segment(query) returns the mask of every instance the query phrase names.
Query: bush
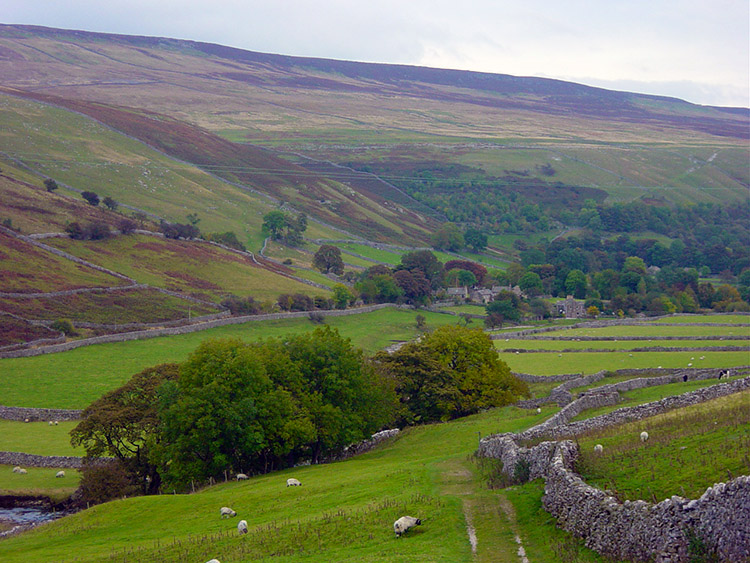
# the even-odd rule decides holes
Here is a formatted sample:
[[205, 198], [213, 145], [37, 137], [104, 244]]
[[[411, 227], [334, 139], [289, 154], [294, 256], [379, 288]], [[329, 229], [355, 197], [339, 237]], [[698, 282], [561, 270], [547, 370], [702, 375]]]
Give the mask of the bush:
[[118, 460], [103, 465], [94, 463], [85, 459], [84, 465], [81, 470], [82, 475], [78, 491], [76, 495], [81, 505], [92, 505], [99, 504], [127, 496], [132, 496], [138, 494], [138, 488], [131, 480], [123, 464]]
[[100, 201], [98, 196], [95, 192], [87, 191], [83, 191], [81, 194], [82, 198], [89, 204], [93, 206], [98, 206]]
[[73, 336], [77, 334], [74, 329], [74, 327], [70, 321], [66, 319], [58, 319], [51, 324], [50, 327], [52, 329], [63, 333], [67, 336]]
[[121, 234], [125, 235], [133, 233], [136, 230], [137, 226], [136, 222], [128, 218], [124, 218], [118, 222], [117, 227]]
[[232, 315], [256, 315], [261, 313], [261, 304], [255, 301], [253, 297], [249, 296], [244, 299], [235, 295], [231, 295], [222, 301], [221, 305], [229, 310]]

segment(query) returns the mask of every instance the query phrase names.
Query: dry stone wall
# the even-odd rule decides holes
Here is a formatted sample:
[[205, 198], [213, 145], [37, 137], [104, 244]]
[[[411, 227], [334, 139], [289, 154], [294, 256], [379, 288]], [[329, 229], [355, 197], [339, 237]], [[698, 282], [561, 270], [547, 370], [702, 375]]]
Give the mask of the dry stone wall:
[[750, 562], [750, 477], [744, 476], [712, 486], [698, 499], [691, 500], [676, 496], [656, 504], [640, 501], [621, 503], [606, 492], [585, 483], [573, 470], [579, 451], [573, 441], [544, 441], [530, 448], [519, 446], [521, 441], [564, 435], [574, 435], [620, 423], [647, 418], [668, 410], [690, 405], [750, 389], [750, 376], [651, 403], [617, 410], [602, 416], [570, 424], [570, 419], [589, 405], [610, 402], [621, 384], [644, 385], [650, 382], [645, 378], [640, 382], [623, 382], [611, 385], [601, 393], [594, 391], [586, 393], [544, 423], [519, 434], [504, 434], [489, 436], [481, 440], [478, 455], [500, 459], [505, 473], [512, 475], [520, 460], [526, 463], [530, 472], [530, 479], [545, 478], [544, 507], [557, 519], [560, 526], [583, 539], [588, 547], [617, 560], [669, 563], [688, 561], [689, 534], [694, 534], [714, 549], [723, 562]]
[[69, 421], [81, 419], [82, 410], [76, 410], [55, 409], [41, 408], [32, 408], [20, 407], [0, 406], [0, 419], [26, 422], [41, 421]]

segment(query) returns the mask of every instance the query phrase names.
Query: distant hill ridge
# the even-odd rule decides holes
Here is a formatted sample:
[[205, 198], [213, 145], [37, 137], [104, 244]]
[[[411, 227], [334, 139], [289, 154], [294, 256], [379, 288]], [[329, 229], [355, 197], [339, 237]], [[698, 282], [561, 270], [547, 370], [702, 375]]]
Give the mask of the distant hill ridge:
[[[750, 138], [750, 108], [722, 108], [695, 105], [675, 98], [610, 90], [552, 79], [381, 63], [368, 63], [262, 53], [197, 41], [55, 29], [28, 25], [0, 25], [0, 38], [22, 41], [37, 38], [73, 43], [107, 42], [137, 49], [142, 48], [186, 51], [221, 60], [226, 72], [212, 74], [211, 78], [236, 81], [254, 85], [277, 86], [306, 89], [397, 95], [452, 102], [459, 102], [504, 109], [533, 111], [538, 113], [641, 123], [660, 121], [669, 126], [709, 133], [714, 135], [746, 139]], [[0, 46], [0, 62], [17, 61], [24, 58], [6, 46]], [[276, 72], [268, 72], [269, 66]]]

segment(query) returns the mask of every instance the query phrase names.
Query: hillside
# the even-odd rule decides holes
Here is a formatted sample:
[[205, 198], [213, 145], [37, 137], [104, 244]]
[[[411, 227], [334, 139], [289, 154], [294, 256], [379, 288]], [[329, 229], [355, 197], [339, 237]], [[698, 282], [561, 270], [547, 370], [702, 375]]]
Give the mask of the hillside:
[[[312, 179], [299, 182], [281, 198], [301, 205], [312, 217], [350, 216], [352, 208], [320, 209], [324, 182], [311, 180], [326, 177], [344, 183], [381, 207], [390, 203], [409, 237], [421, 237], [413, 228], [426, 218], [408, 214], [410, 208], [420, 212], [418, 205], [386, 185], [429, 174], [440, 176], [446, 165], [465, 167], [464, 174], [448, 176], [458, 189], [471, 181], [479, 185], [512, 178], [515, 190], [540, 189], [564, 200], [576, 189], [594, 190], [594, 199], [615, 202], [644, 198], [677, 203], [747, 201], [750, 174], [747, 168], [750, 121], [748, 110], [698, 106], [676, 99], [612, 91], [553, 80], [382, 64], [373, 64], [271, 55], [190, 41], [90, 33], [25, 26], [0, 26], [0, 72], [2, 85], [46, 96], [53, 95], [77, 104], [76, 111], [98, 112], [96, 117], [144, 139], [177, 156], [234, 176], [278, 197], [278, 181], [295, 177]], [[182, 133], [161, 140], [143, 130], [148, 115], [143, 109], [209, 130], [225, 139], [265, 147], [265, 152], [229, 144], [233, 158], [212, 150], [203, 158], [175, 141]], [[325, 161], [373, 170], [387, 181], [375, 188], [343, 169], [331, 170]], [[305, 177], [297, 166], [280, 173], [277, 156], [299, 160], [300, 153], [308, 157]], [[141, 109], [116, 119], [100, 104]], [[385, 226], [370, 223], [360, 230], [370, 239], [376, 231], [392, 237]], [[346, 228], [367, 219], [359, 213]], [[82, 108], [82, 100], [97, 102], [93, 108]], [[194, 143], [195, 130], [184, 138]]]

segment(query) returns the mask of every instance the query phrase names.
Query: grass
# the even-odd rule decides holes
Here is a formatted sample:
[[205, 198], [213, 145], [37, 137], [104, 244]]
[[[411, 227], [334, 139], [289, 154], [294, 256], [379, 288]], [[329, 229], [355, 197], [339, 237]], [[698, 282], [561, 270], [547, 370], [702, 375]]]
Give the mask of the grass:
[[685, 323], [727, 323], [742, 324], [746, 325], [750, 324], [750, 315], [731, 314], [711, 315], [686, 315], [680, 315], [665, 317], [661, 317], [651, 320], [655, 323], [672, 323], [676, 324]]
[[578, 337], [582, 336], [597, 337], [611, 337], [634, 336], [647, 337], [651, 336], [658, 337], [686, 336], [690, 337], [717, 336], [728, 338], [740, 336], [745, 338], [750, 337], [750, 324], [742, 326], [689, 326], [679, 325], [671, 326], [615, 325], [598, 328], [572, 328], [555, 332], [554, 336]]
[[[61, 353], [22, 358], [0, 359], [3, 385], [0, 389], [0, 405], [57, 408], [83, 408], [106, 392], [122, 384], [132, 375], [148, 367], [162, 363], [183, 361], [203, 341], [209, 338], [230, 337], [251, 341], [259, 339], [314, 330], [315, 326], [305, 318], [253, 322], [225, 326], [188, 334], [135, 341], [92, 345]], [[397, 341], [410, 340], [418, 334], [414, 311], [387, 308], [374, 312], [326, 319], [326, 323], [338, 329], [344, 337], [351, 338], [354, 345], [372, 353]], [[429, 329], [458, 322], [456, 317], [421, 310]]]
[[586, 352], [564, 353], [560, 356], [556, 354], [508, 353], [501, 353], [500, 357], [509, 365], [512, 371], [537, 375], [547, 375], [577, 373], [586, 375], [603, 371], [614, 371], [620, 369], [646, 369], [658, 366], [665, 368], [685, 368], [692, 363], [692, 367], [709, 368], [737, 367], [750, 364], [750, 351], [722, 352], [700, 351], [700, 355], [705, 357], [696, 364], [696, 351], [682, 351], [680, 352], [637, 352], [631, 356], [618, 352]]
[[13, 473], [11, 465], [0, 465], [0, 495], [22, 495], [47, 496], [56, 501], [61, 501], [69, 497], [79, 485], [80, 475], [77, 470], [65, 469], [65, 478], [55, 478], [59, 468], [51, 468], [24, 467], [28, 473], [24, 475]]
[[63, 421], [56, 425], [50, 426], [47, 421], [33, 422], [28, 423], [5, 420], [0, 420], [0, 451], [22, 452], [30, 454], [52, 456], [82, 456], [85, 452], [80, 448], [74, 449], [70, 444], [70, 437], [69, 432], [77, 425], [77, 421]]
[[[750, 392], [746, 391], [697, 405], [674, 410], [664, 414], [579, 437], [582, 455], [577, 469], [587, 481], [600, 487], [613, 490], [620, 499], [635, 500], [639, 498], [656, 502], [676, 494], [688, 498], [697, 498], [710, 486], [717, 482], [724, 482], [738, 475], [750, 473]], [[600, 442], [604, 448], [603, 455], [594, 455], [593, 445]], [[645, 445], [638, 437], [644, 429], [650, 436]]]
[[[6, 563], [31, 560], [92, 562], [97, 561], [198, 561], [216, 557], [221, 560], [286, 561], [467, 561], [472, 561], [459, 494], [443, 494], [445, 462], [465, 459], [476, 447], [477, 433], [486, 434], [500, 430], [517, 431], [538, 420], [535, 414], [507, 406], [453, 422], [409, 429], [392, 444], [350, 460], [333, 464], [303, 467], [212, 487], [192, 495], [167, 495], [120, 500], [86, 510], [0, 543], [0, 558]], [[423, 524], [398, 541], [393, 538], [392, 521], [406, 513], [423, 518]], [[223, 505], [233, 507], [238, 513], [238, 519], [220, 520], [217, 509]], [[247, 520], [250, 531], [247, 537], [237, 538], [235, 525], [239, 518]], [[302, 488], [286, 488], [284, 479], [293, 475], [303, 482]], [[477, 514], [477, 528], [482, 530], [486, 516]]]
[[321, 295], [324, 291], [278, 275], [255, 265], [249, 258], [197, 241], [170, 240], [142, 235], [116, 237], [101, 241], [76, 241], [69, 239], [54, 239], [53, 245], [84, 259], [126, 275], [139, 282], [217, 302], [228, 294], [244, 296], [251, 295], [259, 300], [275, 299], [279, 294], [301, 292]]
[[458, 313], [467, 313], [471, 314], [484, 315], [486, 312], [485, 307], [480, 305], [460, 305], [440, 307], [442, 309]]
[[[656, 401], [669, 397], [711, 386], [719, 382], [716, 378], [673, 383], [637, 389], [621, 393], [622, 401], [618, 404], [587, 410], [572, 419], [575, 421], [586, 419], [608, 413], [618, 409]], [[616, 379], [631, 379], [632, 377], [606, 378], [592, 385], [571, 390], [573, 394], [582, 392], [583, 390], [615, 382]], [[729, 379], [735, 379], [747, 376], [743, 375]]]
[[593, 350], [600, 349], [604, 351], [613, 350], [629, 351], [635, 349], [663, 347], [668, 348], [676, 347], [683, 348], [706, 348], [732, 346], [750, 347], [750, 340], [746, 339], [706, 340], [608, 340], [565, 340], [552, 340], [500, 339], [494, 341], [495, 346], [501, 351], [505, 349], [514, 350], [519, 349], [533, 351], [568, 351], [573, 352], [585, 350]]

